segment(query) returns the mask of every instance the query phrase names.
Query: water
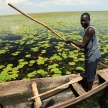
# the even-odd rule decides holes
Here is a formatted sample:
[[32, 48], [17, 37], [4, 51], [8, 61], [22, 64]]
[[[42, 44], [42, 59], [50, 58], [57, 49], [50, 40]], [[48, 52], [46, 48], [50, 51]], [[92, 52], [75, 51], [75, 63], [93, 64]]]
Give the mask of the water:
[[[6, 16], [0, 17], [0, 68], [0, 75], [2, 75], [2, 79], [4, 76], [4, 74], [1, 74], [5, 70], [7, 74], [7, 77], [2, 81], [7, 81], [19, 79], [24, 79], [28, 78], [28, 74], [34, 72], [32, 71], [37, 71], [40, 69], [47, 71], [51, 76], [54, 72], [53, 73], [49, 68], [48, 70], [48, 66], [53, 64], [55, 63], [60, 65], [56, 68], [60, 69], [62, 73], [59, 75], [65, 74], [66, 70], [70, 71], [72, 68], [76, 68], [78, 66], [82, 66], [83, 68], [83, 62], [78, 61], [74, 62], [77, 64], [75, 66], [71, 66], [70, 67], [69, 62], [76, 60], [75, 58], [79, 59], [82, 55], [79, 51], [73, 54], [78, 55], [77, 58], [76, 56], [72, 58], [66, 58], [61, 55], [64, 52], [68, 56], [70, 51], [74, 51], [75, 49], [65, 44], [64, 41], [59, 38], [45, 28], [24, 17], [20, 15], [15, 15], [17, 16]], [[47, 15], [48, 14], [37, 14], [33, 16], [46, 23], [60, 34], [66, 38], [67, 38], [71, 37], [72, 39], [81, 40], [81, 37], [78, 35], [82, 35], [82, 29], [79, 23], [79, 16], [80, 16], [82, 12], [70, 13], [71, 12], [67, 13], [57, 14], [52, 13]], [[108, 40], [108, 35], [107, 31], [108, 25], [107, 26], [108, 18], [108, 12], [91, 12], [92, 17], [93, 16], [91, 21], [92, 23], [96, 28], [99, 39], [100, 46], [99, 47], [101, 51], [102, 55], [102, 57], [101, 61], [107, 65], [108, 65], [108, 44], [107, 46]], [[72, 106], [72, 108], [107, 108], [108, 106], [108, 92], [107, 87], [104, 91], [100, 92], [92, 97], [78, 104], [79, 105]], [[31, 106], [32, 102], [28, 103], [24, 99], [25, 103], [24, 102], [23, 104], [21, 98], [16, 100], [16, 102], [20, 100], [21, 100], [19, 107], [18, 106], [19, 102], [18, 104], [14, 104], [15, 100], [10, 98], [4, 101], [4, 104], [12, 104], [8, 106], [10, 107], [8, 108], [15, 108], [26, 107]], [[38, 60], [39, 57], [45, 57], [49, 59], [43, 64], [39, 65], [37, 65], [36, 61], [31, 67], [30, 62], [32, 60]], [[52, 58], [54, 54], [60, 55], [62, 59], [61, 61], [57, 60], [51, 60], [54, 62], [49, 62], [51, 58]], [[20, 68], [17, 67], [24, 62], [25, 62], [29, 63]], [[38, 51], [34, 52], [30, 49], [32, 48], [36, 48], [37, 46], [39, 49]], [[61, 44], [62, 46], [58, 48], [62, 50], [60, 53], [55, 46], [60, 46]], [[40, 74], [36, 76], [32, 76], [34, 77], [45, 77]], [[30, 59], [25, 56], [27, 55], [29, 54], [31, 55]], [[25, 60], [23, 62], [19, 62], [20, 58]], [[16, 55], [16, 51], [19, 54], [15, 56], [11, 54], [15, 53]], [[49, 45], [51, 46], [47, 47], [43, 44], [51, 44]], [[46, 53], [42, 54], [42, 50], [46, 50]], [[99, 68], [97, 69], [107, 68], [105, 67], [99, 66]], [[14, 65], [12, 67], [8, 67], [9, 63], [10, 64]], [[15, 74], [18, 74], [18, 77], [14, 77]], [[2, 65], [5, 67], [1, 68], [1, 66]], [[98, 16], [98, 21], [97, 19]]]

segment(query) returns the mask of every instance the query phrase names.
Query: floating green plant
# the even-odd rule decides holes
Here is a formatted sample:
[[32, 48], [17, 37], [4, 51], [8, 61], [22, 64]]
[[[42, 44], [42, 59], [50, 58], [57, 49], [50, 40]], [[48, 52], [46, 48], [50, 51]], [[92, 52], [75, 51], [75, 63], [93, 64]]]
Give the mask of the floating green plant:
[[64, 49], [65, 51], [69, 51], [71, 49]]
[[25, 60], [23, 59], [19, 59], [18, 62], [23, 62]]
[[24, 57], [30, 58], [31, 56], [32, 55], [28, 54]]
[[17, 67], [17, 69], [22, 69], [24, 66], [24, 64], [19, 64]]
[[6, 68], [3, 69], [6, 70], [8, 73], [8, 71], [12, 71], [12, 68], [13, 64], [8, 64]]
[[52, 77], [57, 77], [61, 76], [61, 74], [53, 74]]
[[18, 74], [17, 74], [13, 73], [15, 74], [10, 75], [11, 80], [12, 79], [16, 79], [18, 76]]
[[67, 54], [64, 52], [62, 54], [63, 58], [68, 58]]
[[18, 77], [18, 74], [16, 73], [9, 75], [11, 74], [7, 71], [11, 71], [9, 70], [5, 70], [7, 69], [3, 70], [0, 74], [0, 82], [4, 82], [8, 80], [15, 79]]
[[104, 58], [105, 61], [108, 61], [108, 58]]
[[0, 74], [0, 82], [4, 82], [10, 79], [10, 77], [9, 75], [6, 71], [2, 71]]
[[16, 52], [11, 54], [11, 55], [16, 56], [21, 52], [19, 51]]
[[53, 69], [49, 70], [55, 74], [62, 74], [61, 70], [58, 68], [51, 68]]
[[85, 61], [85, 58], [80, 58], [77, 60], [81, 61]]
[[34, 42], [34, 40], [30, 40], [25, 44], [29, 45], [27, 44], [33, 44]]
[[42, 52], [42, 54], [46, 53], [46, 50], [42, 50], [41, 54]]
[[4, 65], [0, 65], [0, 69], [4, 68], [5, 66]]
[[64, 51], [61, 49], [56, 50], [59, 52], [60, 52]]
[[54, 47], [59, 50], [61, 48], [59, 47], [61, 46], [57, 45]]
[[48, 69], [52, 69], [57, 67], [59, 65], [54, 63], [53, 65], [48, 65]]
[[62, 59], [59, 55], [55, 54], [49, 59], [52, 60], [62, 60]]
[[66, 71], [66, 75], [70, 75], [72, 73], [70, 71]]
[[34, 77], [38, 74], [37, 71], [34, 71], [27, 74], [28, 79], [29, 78]]
[[39, 48], [37, 47], [33, 47], [35, 48], [31, 48], [31, 51], [36, 52], [37, 52]]
[[69, 62], [69, 65], [75, 65], [77, 63], [73, 62]]
[[17, 70], [13, 69], [13, 70], [8, 72], [9, 75], [16, 74], [20, 71], [17, 71], [18, 69]]
[[[21, 42], [20, 40], [20, 45], [22, 45], [26, 42], [22, 40]], [[17, 43], [18, 43], [18, 42], [17, 41]]]
[[7, 50], [9, 49], [9, 46], [5, 46], [4, 49]]
[[19, 63], [22, 65], [27, 65], [29, 63], [26, 61]]
[[45, 63], [46, 60], [47, 62], [48, 58], [38, 57], [38, 60], [36, 60], [38, 65], [41, 65]]
[[40, 69], [36, 72], [39, 74], [43, 76], [44, 77], [48, 75], [48, 72], [45, 71], [41, 69]]
[[0, 39], [0, 44], [2, 41], [2, 39]]
[[0, 54], [5, 54], [6, 50], [0, 50]]
[[50, 47], [50, 44], [44, 43], [46, 44], [41, 45], [46, 48]]
[[37, 60], [33, 60], [29, 61], [29, 66], [32, 66], [36, 61]]
[[84, 71], [84, 68], [79, 66], [75, 68], [77, 69], [75, 70], [79, 70]]

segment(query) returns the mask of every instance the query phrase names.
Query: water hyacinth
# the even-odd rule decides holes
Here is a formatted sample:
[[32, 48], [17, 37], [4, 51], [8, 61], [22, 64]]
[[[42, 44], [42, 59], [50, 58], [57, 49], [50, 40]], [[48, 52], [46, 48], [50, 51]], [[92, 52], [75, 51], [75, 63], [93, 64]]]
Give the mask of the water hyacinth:
[[[61, 75], [65, 75], [73, 73], [73, 68], [77, 70], [84, 71], [84, 60], [83, 50], [81, 51], [78, 50], [69, 45], [68, 45], [61, 39], [54, 34], [46, 28], [34, 22], [27, 19], [21, 15], [15, 15], [10, 16], [1, 16], [0, 19], [3, 23], [0, 23], [0, 70], [0, 76], [2, 76], [2, 78], [1, 82], [12, 80], [27, 78], [40, 77], [45, 77], [47, 76], [56, 77]], [[39, 18], [39, 20], [45, 23], [53, 29], [63, 37], [72, 39], [76, 41], [80, 41], [82, 40], [83, 30], [79, 22], [79, 17], [82, 12], [64, 12], [66, 13], [61, 12], [63, 13], [58, 13], [32, 14], [34, 18]], [[91, 22], [96, 28], [99, 40], [99, 49], [101, 50], [102, 58], [102, 62], [106, 63], [107, 66], [108, 62], [108, 59], [107, 61], [108, 55], [107, 53], [108, 49], [108, 32], [107, 34], [108, 27], [107, 22], [108, 18], [108, 13], [107, 11], [105, 12], [90, 12], [90, 13], [93, 17], [91, 20]], [[104, 68], [105, 67], [99, 66], [100, 69]], [[99, 20], [97, 20], [96, 21], [97, 15]], [[103, 17], [101, 16], [106, 15]]]

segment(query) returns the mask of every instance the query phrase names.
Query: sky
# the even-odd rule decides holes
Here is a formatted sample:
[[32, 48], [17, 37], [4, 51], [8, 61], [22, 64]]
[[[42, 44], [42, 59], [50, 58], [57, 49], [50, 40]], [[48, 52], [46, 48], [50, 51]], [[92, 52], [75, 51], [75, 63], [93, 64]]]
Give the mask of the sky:
[[85, 12], [90, 11], [108, 11], [108, 0], [0, 0], [0, 15], [5, 15], [20, 14], [19, 12], [18, 12], [7, 4], [10, 3], [19, 9], [26, 13], [36, 13], [51, 12], [61, 12], [76, 11], [87, 11]]

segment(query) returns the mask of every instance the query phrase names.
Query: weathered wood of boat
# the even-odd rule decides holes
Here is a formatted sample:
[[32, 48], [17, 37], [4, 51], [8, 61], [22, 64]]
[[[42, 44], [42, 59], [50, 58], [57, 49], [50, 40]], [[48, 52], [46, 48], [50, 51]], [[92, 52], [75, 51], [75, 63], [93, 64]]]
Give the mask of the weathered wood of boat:
[[[32, 82], [36, 82], [38, 86], [39, 95], [40, 94], [41, 94], [48, 91], [53, 89], [59, 86], [61, 87], [51, 92], [46, 95], [44, 95], [40, 96], [42, 103], [42, 107], [45, 108], [65, 108], [78, 102], [98, 92], [108, 86], [108, 69], [104, 69], [102, 70], [98, 70], [97, 73], [93, 86], [93, 88], [91, 91], [87, 92], [83, 89], [86, 83], [86, 76], [84, 75], [79, 74], [75, 75], [68, 75], [55, 78], [39, 78], [28, 80], [11, 81], [9, 82], [0, 83], [0, 104], [3, 104], [1, 105], [6, 106], [14, 104], [14, 105], [23, 102], [35, 102], [33, 101], [28, 101], [28, 98], [33, 97], [33, 95], [31, 87]], [[67, 85], [65, 86], [61, 86], [62, 85], [63, 85], [65, 84]], [[69, 83], [69, 80], [73, 82]], [[26, 108], [30, 108], [32, 107], [28, 107]], [[70, 84], [66, 84], [67, 83], [68, 83]], [[20, 101], [19, 99], [20, 97]], [[16, 108], [15, 106], [14, 108]]]

